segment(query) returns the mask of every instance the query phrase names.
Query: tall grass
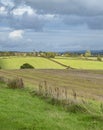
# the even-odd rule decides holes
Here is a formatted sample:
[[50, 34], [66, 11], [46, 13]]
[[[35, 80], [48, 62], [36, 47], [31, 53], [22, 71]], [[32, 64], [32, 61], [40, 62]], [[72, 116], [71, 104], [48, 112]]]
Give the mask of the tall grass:
[[10, 81], [9, 79], [7, 84], [9, 88], [15, 89], [20, 88], [18, 89], [24, 88], [24, 84], [22, 78], [16, 78], [11, 80]]
[[63, 88], [59, 87], [51, 86], [47, 84], [47, 81], [42, 81], [44, 82], [40, 82], [37, 89], [36, 90], [31, 92], [32, 95], [36, 95], [42, 98], [44, 98], [52, 104], [55, 105], [53, 104], [57, 105], [61, 105], [64, 109], [65, 107], [65, 110], [73, 112], [84, 112], [88, 113], [89, 111], [87, 107], [87, 103], [83, 100], [81, 100], [77, 97], [77, 93], [73, 90], [72, 92], [72, 96], [68, 94], [68, 89], [64, 87], [65, 88], [61, 87]]
[[[68, 89], [65, 87], [58, 87], [50, 85], [48, 85], [47, 81], [43, 81], [39, 83], [38, 87], [34, 91], [30, 92], [33, 96], [36, 95], [40, 97], [41, 98], [45, 99], [50, 103], [54, 105], [59, 105], [61, 106], [67, 111], [75, 113], [78, 112], [88, 113], [92, 114], [96, 113], [93, 107], [90, 106], [92, 106], [91, 103], [88, 102], [83, 99], [78, 97], [76, 91], [74, 90], [72, 90], [72, 95], [69, 95]], [[6, 83], [8, 87], [13, 89], [20, 88], [18, 89], [24, 88], [24, 83], [22, 79], [23, 78], [18, 78], [10, 80], [8, 79], [3, 78], [5, 77], [0, 77], [0, 82], [2, 82]], [[103, 117], [103, 105], [101, 102], [100, 107], [100, 112]]]
[[65, 110], [69, 112], [76, 113], [86, 113], [91, 115], [97, 117], [98, 113], [100, 115], [100, 119], [102, 117], [103, 119], [103, 105], [101, 102], [100, 107], [100, 111], [96, 112], [98, 111], [94, 108], [95, 107], [91, 105], [94, 105], [90, 103], [92, 102], [86, 101], [86, 100], [81, 98], [77, 96], [77, 94], [75, 90], [72, 90], [72, 95], [69, 95], [69, 92], [67, 88], [65, 86], [64, 88], [62, 87], [51, 86], [47, 84], [47, 81], [44, 81], [40, 82], [36, 90], [31, 92], [31, 93], [34, 97], [35, 95], [40, 97], [41, 98], [45, 99], [46, 101], [53, 105], [58, 105], [60, 106]]

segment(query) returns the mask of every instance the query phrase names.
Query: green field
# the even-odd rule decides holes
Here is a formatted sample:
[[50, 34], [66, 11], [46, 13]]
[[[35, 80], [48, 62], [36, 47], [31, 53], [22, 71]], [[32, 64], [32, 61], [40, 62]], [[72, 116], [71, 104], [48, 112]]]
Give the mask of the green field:
[[37, 57], [6, 57], [4, 58], [0, 58], [0, 65], [2, 68], [3, 69], [20, 69], [20, 66], [24, 64], [24, 63], [28, 63], [35, 67], [37, 69], [41, 68], [44, 69], [63, 69], [65, 68], [60, 65], [49, 60], [45, 58]]
[[54, 59], [52, 59], [63, 64], [69, 66], [73, 68], [80, 69], [90, 69], [94, 70], [92, 69], [97, 70], [103, 70], [103, 62], [93, 60], [96, 58], [91, 59], [93, 58], [88, 58], [88, 60], [83, 59], [76, 57], [78, 58], [73, 58], [69, 57], [71, 58], [63, 57], [58, 57]]
[[48, 59], [40, 57], [1, 57], [0, 60], [0, 65], [2, 69], [20, 69], [20, 66], [24, 64], [24, 63], [28, 63], [32, 65], [33, 66], [35, 67], [33, 68], [40, 69], [66, 69], [66, 67], [59, 64], [60, 63], [64, 65], [69, 66], [76, 69], [87, 69], [91, 70], [89, 69], [94, 70], [103, 70], [103, 62], [97, 61], [96, 62], [95, 57], [93, 58], [88, 58], [88, 60], [80, 58], [81, 57], [59, 57], [53, 58], [53, 60], [59, 62], [57, 63], [52, 61]]
[[60, 106], [54, 106], [41, 99], [37, 97], [33, 97], [29, 94], [28, 90], [14, 90], [6, 88], [4, 87], [7, 87], [3, 84], [0, 84], [0, 130], [103, 130], [103, 128], [102, 119], [99, 119], [99, 117], [94, 115], [79, 113], [73, 113], [64, 111]]

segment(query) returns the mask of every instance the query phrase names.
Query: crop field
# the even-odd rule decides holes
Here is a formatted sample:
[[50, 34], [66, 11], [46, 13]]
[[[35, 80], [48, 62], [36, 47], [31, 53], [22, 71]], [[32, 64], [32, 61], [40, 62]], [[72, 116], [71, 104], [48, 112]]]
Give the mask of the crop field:
[[52, 69], [50, 68], [55, 69], [64, 69], [64, 67], [60, 65], [45, 58], [37, 57], [2, 57], [4, 58], [0, 58], [0, 65], [2, 69], [20, 69], [20, 66], [24, 64], [24, 63], [28, 63], [32, 65], [33, 66], [35, 67], [33, 68], [40, 69], [38, 68], [45, 69]]
[[40, 69], [38, 70], [32, 69], [34, 70], [0, 70], [0, 76], [3, 77], [1, 76], [11, 79], [9, 78], [14, 78], [19, 77], [23, 78], [24, 81], [26, 86], [35, 89], [35, 87], [39, 85], [39, 83], [43, 81], [47, 81], [47, 84], [52, 87], [55, 86], [65, 88], [69, 89], [68, 90], [68, 94], [72, 95], [72, 90], [74, 90], [77, 94], [78, 97], [83, 97], [81, 98], [89, 99], [90, 98], [94, 100], [95, 99], [99, 101], [103, 101], [103, 71], [95, 70], [96, 71], [82, 70], [50, 70], [48, 69], [44, 70]]
[[73, 68], [80, 69], [85, 69], [89, 70], [87, 69], [92, 70], [90, 69], [95, 70], [103, 70], [103, 60], [102, 62], [94, 60], [96, 59], [94, 58], [88, 58], [88, 60], [77, 58], [79, 57], [75, 58], [77, 57], [73, 58], [70, 57], [70, 58], [65, 57], [56, 57], [56, 58], [52, 60], [54, 60], [65, 65], [69, 66]]

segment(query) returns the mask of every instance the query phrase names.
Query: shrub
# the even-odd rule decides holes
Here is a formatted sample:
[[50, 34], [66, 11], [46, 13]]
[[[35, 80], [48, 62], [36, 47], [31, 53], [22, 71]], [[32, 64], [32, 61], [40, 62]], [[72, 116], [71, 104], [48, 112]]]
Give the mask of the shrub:
[[3, 69], [1, 67], [0, 65], [0, 69]]
[[20, 69], [31, 69], [35, 68], [31, 65], [27, 63], [23, 64], [21, 67], [20, 65]]
[[18, 89], [24, 88], [24, 84], [22, 78], [15, 78], [17, 79], [9, 80], [7, 86], [8, 84], [8, 87], [13, 89], [20, 88]]

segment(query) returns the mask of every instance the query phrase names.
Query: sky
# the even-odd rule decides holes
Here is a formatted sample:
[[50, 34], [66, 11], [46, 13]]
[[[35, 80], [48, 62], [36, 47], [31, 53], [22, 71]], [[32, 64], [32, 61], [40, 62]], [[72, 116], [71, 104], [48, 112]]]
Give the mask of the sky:
[[103, 50], [103, 0], [0, 0], [0, 51], [34, 51], [32, 50], [39, 51], [62, 51], [83, 50]]

